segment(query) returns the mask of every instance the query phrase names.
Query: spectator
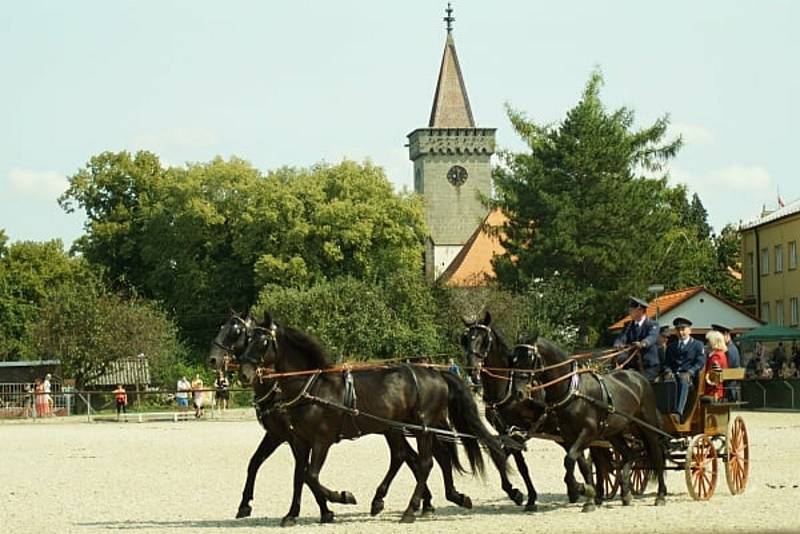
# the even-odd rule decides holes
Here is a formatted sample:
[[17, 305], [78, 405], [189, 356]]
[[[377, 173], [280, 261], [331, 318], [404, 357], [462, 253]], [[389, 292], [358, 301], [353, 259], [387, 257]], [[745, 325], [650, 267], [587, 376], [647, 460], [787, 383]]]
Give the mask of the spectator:
[[33, 414], [37, 417], [42, 417], [46, 415], [49, 405], [44, 392], [44, 385], [42, 379], [36, 377], [34, 384], [34, 396], [35, 394], [34, 405], [35, 410]]
[[786, 360], [786, 354], [783, 346], [783, 342], [779, 342], [773, 353], [773, 370], [776, 374], [783, 366]]
[[792, 346], [792, 358], [797, 368], [800, 369], [800, 350], [798, 349], [797, 342], [795, 341]]
[[797, 378], [797, 368], [795, 364], [793, 359], [788, 359], [784, 364], [781, 369], [780, 374], [780, 378], [785, 380]]
[[23, 390], [23, 399], [22, 403], [23, 407], [23, 414], [25, 418], [29, 418], [33, 416], [33, 398], [34, 386], [29, 383], [25, 383]]
[[219, 370], [217, 374], [217, 378], [215, 380], [214, 385], [216, 392], [216, 400], [218, 408], [224, 412], [227, 408], [229, 397], [229, 382], [223, 371]]
[[[118, 384], [116, 388], [113, 393], [115, 397], [115, 402], [117, 413], [117, 420], [120, 421], [120, 414], [123, 413], [127, 415], [127, 410], [128, 400], [127, 393], [122, 384]], [[128, 421], [126, 416], [125, 421]]]
[[451, 373], [460, 378], [461, 378], [462, 375], [460, 366], [455, 362], [453, 358], [448, 359], [448, 369]]
[[745, 370], [745, 379], [752, 379], [757, 378], [758, 374], [758, 362], [756, 358], [752, 356], [747, 363]]
[[191, 388], [191, 385], [188, 381], [185, 376], [182, 376], [180, 380], [178, 380], [176, 390], [177, 388], [177, 392], [175, 396], [177, 404], [179, 408], [188, 408], [188, 401], [189, 395], [188, 393]]
[[44, 397], [47, 404], [46, 411], [45, 415], [51, 416], [54, 415], [54, 402], [51, 393], [52, 388], [51, 381], [51, 374], [47, 373], [45, 377], [43, 384]]
[[193, 405], [195, 409], [195, 418], [201, 418], [204, 414], [204, 384], [199, 374], [196, 374], [195, 378], [192, 382], [191, 385], [193, 400]]

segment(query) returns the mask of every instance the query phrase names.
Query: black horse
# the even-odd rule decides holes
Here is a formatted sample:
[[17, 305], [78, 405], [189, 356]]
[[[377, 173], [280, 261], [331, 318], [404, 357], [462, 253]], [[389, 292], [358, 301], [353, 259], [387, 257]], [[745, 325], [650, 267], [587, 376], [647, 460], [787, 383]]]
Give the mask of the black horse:
[[[474, 380], [481, 379], [486, 418], [501, 435], [509, 435], [523, 442], [536, 433], [558, 435], [557, 421], [553, 414], [545, 414], [544, 396], [520, 398], [513, 389], [514, 372], [510, 369], [514, 366], [512, 351], [502, 336], [491, 324], [491, 314], [487, 311], [483, 319], [464, 322], [467, 329], [459, 340]], [[528, 493], [528, 500], [525, 507], [525, 511], [536, 511], [537, 494], [529, 473], [522, 451], [512, 451], [519, 472], [523, 479]], [[508, 477], [501, 473], [501, 487], [514, 502], [521, 505], [524, 497], [521, 492], [512, 485]], [[570, 502], [576, 502], [579, 495], [579, 486], [569, 483], [570, 477], [565, 477]], [[582, 455], [577, 460], [582, 473], [591, 472], [591, 466]], [[497, 370], [491, 372], [485, 368]]]
[[[483, 472], [483, 462], [479, 442], [490, 448], [499, 456], [503, 450], [500, 441], [485, 428], [479, 418], [475, 402], [465, 384], [455, 376], [432, 369], [406, 365], [377, 367], [350, 372], [327, 372], [333, 367], [319, 344], [311, 336], [290, 327], [275, 325], [268, 316], [263, 327], [256, 327], [247, 349], [239, 358], [239, 375], [244, 384], [258, 379], [258, 369], [274, 366], [277, 373], [300, 372], [298, 376], [279, 377], [281, 400], [277, 407], [291, 421], [296, 457], [293, 502], [284, 522], [291, 524], [299, 514], [302, 484], [305, 479], [310, 485], [319, 486], [318, 476], [331, 445], [341, 439], [354, 439], [363, 435], [375, 433], [398, 437], [400, 429], [415, 436], [418, 444], [417, 484], [400, 522], [413, 522], [423, 496], [434, 455], [442, 468], [448, 499], [464, 505], [458, 493], [452, 494], [452, 469], [459, 466], [453, 462], [455, 448], [441, 447], [437, 437], [455, 437], [449, 430], [448, 420], [461, 435], [473, 473]], [[384, 482], [393, 477], [391, 470]], [[318, 370], [312, 373], [302, 373], [309, 370]]]
[[[250, 460], [248, 466], [247, 477], [236, 517], [240, 518], [249, 517], [252, 512], [251, 502], [253, 498], [255, 479], [260, 466], [266, 461], [279, 446], [286, 442], [291, 443], [291, 434], [287, 420], [284, 416], [270, 412], [269, 408], [275, 397], [277, 381], [257, 381], [254, 385], [254, 403], [259, 421], [265, 430], [265, 435]], [[244, 352], [256, 322], [249, 314], [242, 316], [233, 312], [229, 318], [220, 328], [212, 343], [207, 363], [211, 367], [219, 370], [230, 355], [235, 358]], [[343, 504], [356, 504], [356, 500], [352, 493], [347, 491], [332, 491], [320, 485], [320, 494], [315, 494], [315, 498]], [[332, 519], [332, 515], [323, 501], [319, 506], [323, 523]]]
[[[658, 479], [657, 505], [665, 504], [666, 488], [664, 480], [665, 444], [660, 437], [661, 421], [652, 387], [644, 376], [635, 371], [619, 370], [601, 375], [594, 372], [579, 372], [576, 361], [571, 359], [558, 347], [544, 338], [535, 336], [514, 347], [512, 357], [515, 367], [535, 371], [517, 373], [514, 378], [514, 391], [544, 390], [547, 410], [556, 414], [560, 435], [567, 451], [564, 461], [568, 485], [575, 485], [574, 464], [591, 444], [601, 440], [609, 442], [622, 455], [622, 502], [627, 506], [631, 501], [630, 471], [636, 454], [642, 454]], [[595, 508], [591, 500], [595, 493], [590, 476], [583, 471], [585, 485], [579, 488], [587, 498], [584, 506], [584, 512]]]

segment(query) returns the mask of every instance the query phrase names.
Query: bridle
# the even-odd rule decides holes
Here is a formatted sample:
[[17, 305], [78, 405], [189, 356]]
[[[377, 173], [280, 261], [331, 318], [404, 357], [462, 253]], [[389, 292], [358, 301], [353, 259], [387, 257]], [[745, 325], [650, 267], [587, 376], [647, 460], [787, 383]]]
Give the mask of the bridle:
[[482, 362], [487, 358], [491, 351], [491, 349], [495, 340], [493, 331], [489, 326], [479, 323], [475, 323], [467, 327], [466, 334], [469, 334], [472, 330], [477, 328], [486, 332], [486, 338], [487, 340], [485, 349], [479, 352], [474, 351], [471, 346], [467, 356], [474, 356]]
[[[563, 398], [554, 402], [548, 402], [547, 397], [546, 390], [548, 386], [542, 383], [539, 376], [545, 369], [544, 363], [540, 352], [537, 345], [535, 344], [517, 344], [512, 351], [513, 354], [519, 349], [523, 349], [527, 351], [528, 355], [532, 356], [532, 361], [529, 367], [531, 371], [520, 372], [519, 376], [524, 377], [528, 376], [524, 387], [530, 392], [542, 388], [545, 392], [545, 398], [544, 403], [546, 407], [546, 412], [550, 412], [568, 404], [577, 395], [579, 382], [578, 365], [577, 360], [572, 360], [570, 373], [571, 375], [569, 390]], [[516, 365], [516, 360], [511, 364]]]
[[[269, 366], [266, 361], [266, 357], [271, 347], [277, 357], [278, 352], [277, 327], [273, 322], [269, 327], [257, 326], [252, 327], [249, 341], [248, 348], [239, 358], [242, 363], [247, 363], [253, 365], [257, 368], [263, 368]], [[250, 345], [257, 342], [261, 342], [261, 346], [251, 348]], [[251, 353], [254, 348], [258, 351], [258, 356], [254, 357]]]
[[[242, 332], [239, 333], [234, 343], [235, 344], [239, 344], [243, 341], [245, 345], [249, 341], [250, 333], [250, 327], [247, 321], [238, 316], [234, 315], [230, 320], [238, 321], [242, 326]], [[213, 345], [222, 350], [235, 356], [237, 350], [235, 346], [228, 346], [219, 341], [215, 338], [212, 342]], [[241, 339], [244, 335], [244, 340]]]

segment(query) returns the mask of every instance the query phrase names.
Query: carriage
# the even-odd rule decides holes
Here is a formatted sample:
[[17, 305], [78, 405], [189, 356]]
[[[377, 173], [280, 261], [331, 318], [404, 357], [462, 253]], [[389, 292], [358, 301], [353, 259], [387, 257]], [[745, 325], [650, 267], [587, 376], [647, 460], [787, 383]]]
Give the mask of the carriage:
[[[669, 413], [670, 399], [669, 383], [653, 384], [662, 414], [663, 437], [669, 442], [666, 469], [684, 471], [687, 490], [694, 500], [708, 500], [714, 495], [719, 475], [719, 462], [723, 463], [727, 485], [731, 494], [738, 495], [745, 491], [749, 477], [749, 439], [744, 419], [739, 415], [732, 414], [730, 409], [739, 407], [742, 403], [725, 401], [713, 402], [701, 395], [706, 378], [705, 374], [701, 372], [693, 389], [694, 393], [687, 404], [686, 418], [682, 421]], [[646, 491], [651, 472], [642, 455], [634, 465], [632, 472], [633, 493], [639, 495]], [[616, 493], [620, 485], [620, 459], [618, 453], [612, 451], [612, 468], [603, 478], [605, 493], [610, 497]], [[744, 378], [744, 368], [722, 369], [715, 379], [723, 381], [740, 380]]]

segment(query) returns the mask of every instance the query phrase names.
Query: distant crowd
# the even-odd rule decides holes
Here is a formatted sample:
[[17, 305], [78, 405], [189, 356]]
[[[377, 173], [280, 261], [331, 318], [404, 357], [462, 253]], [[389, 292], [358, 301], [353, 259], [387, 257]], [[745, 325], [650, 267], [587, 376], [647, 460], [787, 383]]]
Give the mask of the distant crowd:
[[764, 344], [757, 343], [754, 353], [746, 354], [746, 378], [755, 379], [791, 379], [800, 378], [798, 371], [800, 367], [800, 350], [795, 340], [788, 352], [781, 341], [770, 354]]

